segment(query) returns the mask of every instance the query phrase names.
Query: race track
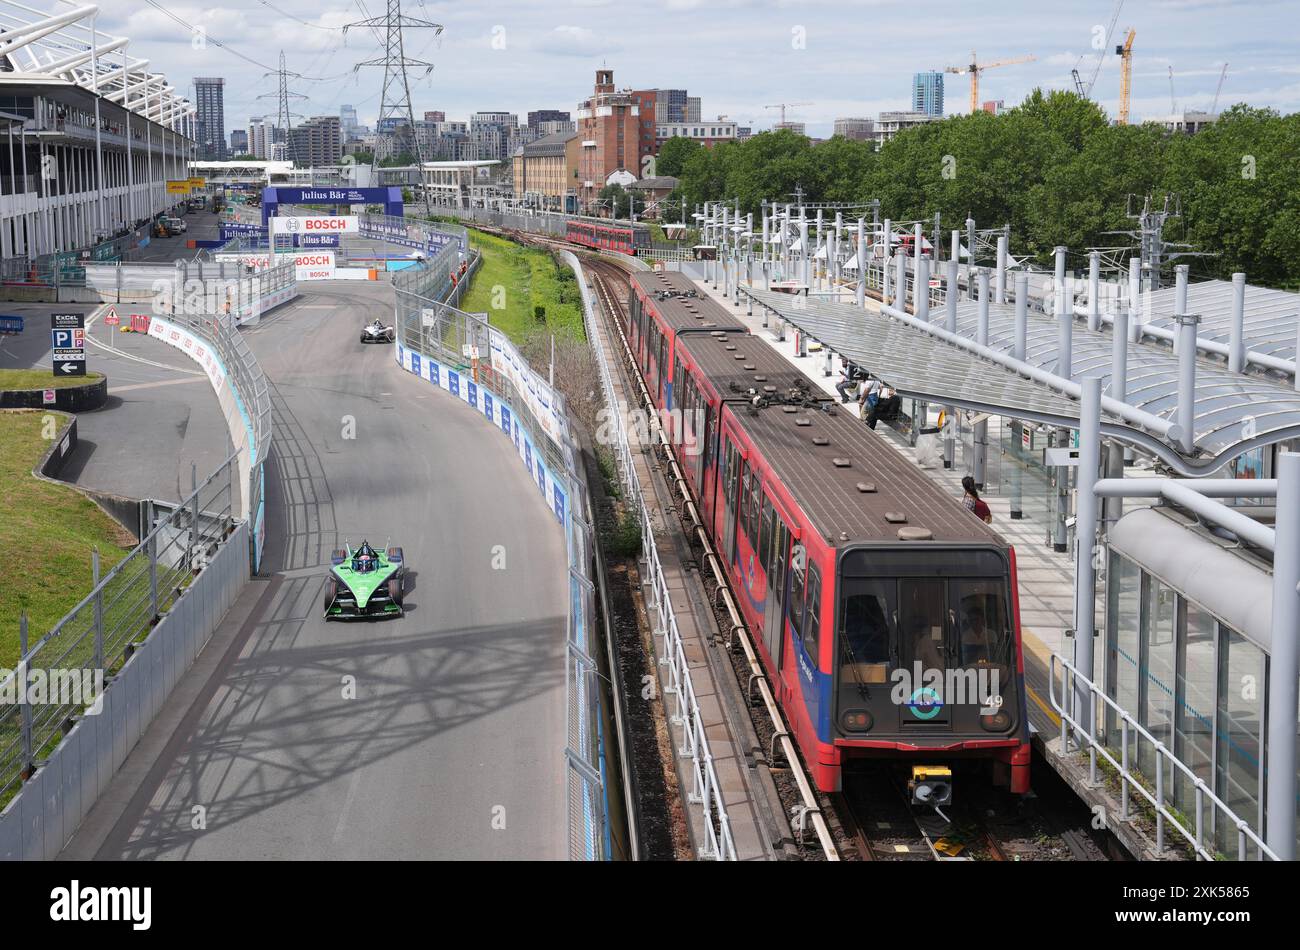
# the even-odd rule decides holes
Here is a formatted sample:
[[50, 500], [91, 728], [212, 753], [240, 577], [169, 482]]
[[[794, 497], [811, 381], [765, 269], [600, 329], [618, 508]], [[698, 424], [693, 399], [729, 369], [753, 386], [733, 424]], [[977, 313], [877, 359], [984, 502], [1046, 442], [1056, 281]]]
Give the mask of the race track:
[[[247, 338], [273, 385], [275, 448], [267, 473], [268, 537], [264, 571], [274, 575], [233, 645], [119, 816], [97, 831], [93, 814], [68, 851], [85, 854], [85, 836], [99, 834], [92, 855], [108, 859], [565, 858], [563, 653], [567, 590], [563, 533], [504, 437], [467, 405], [396, 367], [390, 346], [359, 344], [359, 324], [377, 314], [391, 320], [391, 288], [386, 284], [303, 284], [303, 297], [265, 319]], [[345, 540], [401, 544], [412, 572], [402, 620], [326, 624], [321, 617], [323, 582], [331, 551]]]

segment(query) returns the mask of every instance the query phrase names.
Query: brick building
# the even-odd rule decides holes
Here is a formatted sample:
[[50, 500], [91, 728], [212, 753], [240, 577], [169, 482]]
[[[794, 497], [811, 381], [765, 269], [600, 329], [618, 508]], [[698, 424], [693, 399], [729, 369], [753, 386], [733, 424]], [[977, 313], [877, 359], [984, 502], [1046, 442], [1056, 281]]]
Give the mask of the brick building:
[[596, 70], [596, 78], [592, 95], [581, 103], [576, 113], [580, 151], [578, 197], [583, 204], [588, 204], [596, 197], [610, 175], [621, 170], [640, 178], [643, 158], [655, 153], [655, 92], [649, 91], [616, 90], [612, 69]]

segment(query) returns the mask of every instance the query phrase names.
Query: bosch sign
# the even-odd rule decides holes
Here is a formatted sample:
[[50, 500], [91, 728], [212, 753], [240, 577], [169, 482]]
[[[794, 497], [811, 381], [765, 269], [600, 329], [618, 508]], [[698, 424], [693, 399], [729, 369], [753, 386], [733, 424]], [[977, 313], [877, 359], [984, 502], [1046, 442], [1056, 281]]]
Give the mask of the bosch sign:
[[327, 233], [334, 234], [359, 232], [359, 219], [355, 216], [324, 216], [320, 217], [272, 217], [272, 235], [308, 233]]

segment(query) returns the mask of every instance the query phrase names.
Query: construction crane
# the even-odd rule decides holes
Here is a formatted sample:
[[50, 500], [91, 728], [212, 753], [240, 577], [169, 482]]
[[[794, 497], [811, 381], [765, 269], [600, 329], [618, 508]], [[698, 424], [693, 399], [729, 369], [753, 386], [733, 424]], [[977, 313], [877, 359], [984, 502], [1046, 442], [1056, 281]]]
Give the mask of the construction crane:
[[[1077, 67], [1071, 71], [1076, 91], [1080, 98], [1089, 99], [1097, 80], [1107, 52], [1111, 45], [1111, 41], [1117, 21], [1123, 7], [1123, 0], [1117, 0], [1115, 8], [1106, 29], [1104, 37], [1097, 37], [1101, 42], [1097, 47], [1098, 53], [1092, 74], [1086, 83], [1082, 78]], [[1082, 63], [1083, 57], [1079, 57], [1079, 62]]]
[[773, 105], [765, 105], [764, 109], [780, 109], [781, 113], [780, 125], [784, 126], [786, 122], [786, 111], [787, 107], [792, 107], [812, 105], [812, 102], [804, 101], [799, 102], [781, 103]]
[[1125, 43], [1116, 46], [1116, 53], [1121, 59], [1119, 111], [1117, 121], [1117, 125], [1128, 125], [1131, 85], [1132, 51], [1136, 31], [1131, 28], [1127, 32]]
[[1221, 91], [1226, 77], [1229, 64], [1225, 61], [1217, 87], [1211, 110], [1211, 115], [1218, 116], [1218, 107]]
[[989, 69], [1028, 62], [1036, 60], [1036, 56], [1030, 55], [1004, 60], [982, 63], [977, 62], [976, 52], [972, 51], [970, 64], [962, 66], [953, 66], [945, 67], [944, 72], [957, 74], [968, 73], [970, 77], [970, 111], [973, 115], [979, 109], [979, 78], [981, 73]]

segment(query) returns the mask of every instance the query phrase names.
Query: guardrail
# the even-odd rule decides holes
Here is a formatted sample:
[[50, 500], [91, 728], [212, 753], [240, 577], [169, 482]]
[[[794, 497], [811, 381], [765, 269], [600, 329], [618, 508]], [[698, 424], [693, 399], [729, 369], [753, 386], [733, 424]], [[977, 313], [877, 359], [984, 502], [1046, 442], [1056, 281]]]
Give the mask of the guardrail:
[[[1257, 849], [1257, 858], [1279, 859], [1244, 819], [1238, 817], [1196, 774], [1099, 687], [1076, 669], [1070, 661], [1053, 653], [1049, 673], [1049, 703], [1061, 719], [1061, 753], [1069, 752], [1071, 738], [1087, 748], [1090, 785], [1098, 784], [1098, 757], [1117, 773], [1121, 786], [1121, 822], [1132, 818], [1130, 805], [1134, 791], [1155, 813], [1157, 854], [1165, 850], [1166, 827], [1172, 827], [1201, 860], [1213, 861], [1220, 857], [1205, 838], [1221, 820], [1237, 831], [1238, 859], [1247, 861], [1251, 844]], [[1187, 819], [1169, 807], [1167, 770], [1171, 780], [1176, 773], [1195, 790], [1194, 829], [1183, 825]], [[1141, 773], [1133, 767], [1134, 752], [1143, 740], [1155, 754], [1154, 791], [1148, 789]], [[1104, 710], [1106, 719], [1117, 720], [1120, 733], [1119, 760], [1096, 734], [1097, 714]], [[1086, 694], [1089, 706], [1083, 723], [1074, 713]]]
[[566, 791], [570, 857], [575, 860], [608, 860], [611, 850], [603, 769], [604, 740], [601, 730], [599, 671], [594, 655], [594, 625], [599, 622], [593, 577], [594, 531], [585, 480], [569, 432], [563, 398], [532, 370], [507, 338], [481, 318], [457, 309], [446, 301], [466, 285], [459, 272], [462, 261], [457, 244], [451, 243], [421, 265], [395, 273], [397, 359], [404, 369], [439, 386], [471, 405], [514, 441], [521, 459], [565, 530], [570, 592], [566, 642]]
[[738, 859], [724, 800], [716, 772], [669, 591], [660, 560], [651, 521], [624, 422], [625, 407], [618, 402], [606, 354], [595, 319], [595, 303], [590, 299], [585, 281], [579, 279], [587, 335], [594, 352], [606, 408], [605, 418], [611, 422], [616, 468], [629, 505], [639, 516], [642, 541], [641, 561], [647, 570], [650, 595], [647, 607], [654, 624], [654, 635], [661, 641], [660, 662], [667, 668], [669, 685], [663, 692], [673, 698], [672, 720], [682, 725], [682, 741], [677, 753], [691, 761], [692, 786], [687, 799], [702, 808], [705, 840], [698, 857], [722, 860]]

